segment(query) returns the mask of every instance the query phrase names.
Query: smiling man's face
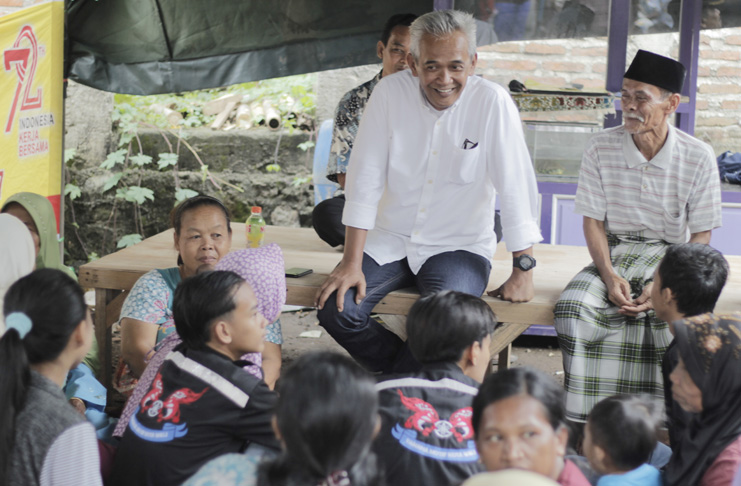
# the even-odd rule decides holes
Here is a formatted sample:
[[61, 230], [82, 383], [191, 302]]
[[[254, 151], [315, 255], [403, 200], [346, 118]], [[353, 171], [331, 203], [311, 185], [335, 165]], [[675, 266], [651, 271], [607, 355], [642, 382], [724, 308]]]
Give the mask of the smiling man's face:
[[477, 57], [470, 58], [468, 51], [469, 47], [466, 36], [460, 30], [439, 38], [424, 34], [420, 41], [420, 57], [415, 61], [410, 53], [409, 62], [413, 75], [419, 78], [421, 86], [430, 104], [437, 110], [443, 110], [453, 105], [459, 98], [464, 89], [468, 79], [474, 73]]

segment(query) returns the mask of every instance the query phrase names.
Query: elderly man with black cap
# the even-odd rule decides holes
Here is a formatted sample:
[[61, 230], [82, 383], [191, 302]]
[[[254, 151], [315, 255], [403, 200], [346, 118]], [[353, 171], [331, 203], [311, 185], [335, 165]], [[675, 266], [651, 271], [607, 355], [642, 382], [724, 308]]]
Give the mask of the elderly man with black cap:
[[709, 243], [712, 230], [721, 225], [720, 181], [713, 151], [708, 145], [673, 127], [668, 121], [679, 105], [686, 70], [681, 63], [653, 53], [640, 50], [624, 76], [621, 95], [624, 124], [597, 134], [588, 143], [583, 156], [574, 210], [584, 216], [583, 229], [593, 263], [577, 274], [567, 286], [555, 308], [555, 325], [563, 355], [567, 396], [567, 418], [578, 423], [584, 423], [592, 407], [602, 399], [615, 394], [649, 393], [658, 399], [662, 397], [661, 359], [672, 338], [666, 323], [656, 318], [650, 298], [654, 272], [668, 245], [688, 242]]

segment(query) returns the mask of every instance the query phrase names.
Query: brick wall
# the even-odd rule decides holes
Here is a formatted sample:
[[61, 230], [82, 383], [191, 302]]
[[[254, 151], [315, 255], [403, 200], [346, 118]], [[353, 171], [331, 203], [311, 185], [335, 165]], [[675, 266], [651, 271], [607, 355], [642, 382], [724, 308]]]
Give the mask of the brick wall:
[[[512, 78], [528, 84], [538, 84], [549, 87], [564, 87], [574, 83], [583, 85], [585, 89], [604, 89], [606, 68], [607, 44], [606, 38], [587, 38], [583, 39], [524, 41], [496, 44], [479, 48], [478, 74], [506, 86]], [[741, 27], [703, 31], [701, 36], [695, 136], [711, 144], [717, 155], [727, 150], [741, 153]], [[677, 34], [653, 34], [630, 37], [628, 48], [628, 64], [638, 49], [644, 49], [677, 58], [679, 42]], [[525, 119], [594, 122], [601, 122], [602, 114], [585, 112], [562, 112], [541, 114], [523, 114]]]

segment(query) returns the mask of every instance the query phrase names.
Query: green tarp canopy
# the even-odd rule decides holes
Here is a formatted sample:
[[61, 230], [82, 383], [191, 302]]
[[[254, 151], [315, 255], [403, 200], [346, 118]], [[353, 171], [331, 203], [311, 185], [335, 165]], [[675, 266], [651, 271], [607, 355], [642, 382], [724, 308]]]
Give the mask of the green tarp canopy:
[[140, 95], [178, 92], [210, 88], [264, 79], [374, 63], [378, 62], [374, 48], [386, 19], [394, 14], [409, 12], [420, 15], [433, 9], [432, 0], [122, 0], [67, 0], [65, 74], [69, 79], [101, 90]]

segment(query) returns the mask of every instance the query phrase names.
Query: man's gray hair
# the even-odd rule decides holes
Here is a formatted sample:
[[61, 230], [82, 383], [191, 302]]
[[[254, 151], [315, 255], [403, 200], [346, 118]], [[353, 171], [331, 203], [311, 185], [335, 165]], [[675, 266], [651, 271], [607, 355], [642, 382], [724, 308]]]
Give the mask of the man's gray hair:
[[420, 45], [423, 35], [429, 35], [439, 39], [458, 31], [462, 32], [466, 37], [469, 45], [468, 52], [472, 61], [476, 53], [476, 23], [474, 18], [471, 14], [455, 10], [446, 10], [444, 11], [435, 11], [422, 15], [413, 22], [410, 27], [410, 50], [414, 59], [419, 61], [420, 51]]

